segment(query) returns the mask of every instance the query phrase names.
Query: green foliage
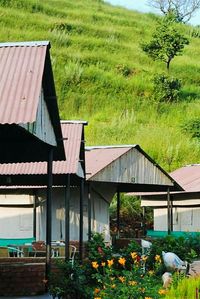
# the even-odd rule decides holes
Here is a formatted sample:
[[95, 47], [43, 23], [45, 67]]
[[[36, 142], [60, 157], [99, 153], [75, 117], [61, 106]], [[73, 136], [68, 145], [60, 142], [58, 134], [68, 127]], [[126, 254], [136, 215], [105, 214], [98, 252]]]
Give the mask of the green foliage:
[[72, 262], [65, 262], [64, 260], [61, 260], [57, 261], [56, 266], [58, 269], [56, 272], [52, 272], [48, 283], [49, 292], [53, 299], [57, 298], [60, 299], [69, 299], [73, 298], [76, 299], [88, 299], [89, 297], [90, 291], [85, 285], [87, 281], [86, 273], [82, 267], [76, 263], [72, 266]]
[[152, 40], [148, 43], [144, 43], [142, 46], [143, 51], [147, 53], [147, 55], [153, 59], [154, 60], [159, 60], [165, 62], [167, 69], [169, 69], [171, 60], [176, 56], [181, 55], [183, 50], [185, 46], [189, 44], [189, 40], [184, 36], [178, 28], [176, 28], [176, 25], [173, 18], [172, 19], [170, 15], [166, 15], [163, 19], [161, 23], [156, 27], [155, 31], [152, 36]]
[[176, 285], [173, 284], [169, 291], [165, 297], [165, 299], [175, 299], [173, 298], [180, 299], [197, 299], [199, 296], [200, 283], [200, 279], [197, 275], [197, 277], [193, 277], [180, 279]]
[[161, 255], [162, 255], [162, 251], [169, 252], [173, 252], [178, 255], [181, 259], [190, 262], [196, 258], [198, 256], [200, 256], [200, 237], [199, 235], [195, 236], [185, 235], [187, 236], [183, 237], [176, 238], [172, 236], [166, 236], [166, 237], [154, 240], [151, 249], [148, 261], [148, 264], [151, 268], [154, 262], [154, 258], [156, 254]]
[[181, 84], [180, 80], [176, 78], [172, 78], [166, 75], [162, 74], [163, 75], [155, 75], [153, 82], [154, 82], [154, 97], [157, 101], [162, 102], [173, 102], [178, 100], [180, 92]]
[[192, 119], [187, 122], [186, 121], [184, 125], [182, 125], [182, 127], [183, 131], [190, 134], [192, 138], [200, 138], [200, 119], [198, 118], [195, 119]]
[[111, 247], [105, 245], [104, 238], [103, 234], [97, 233], [92, 233], [91, 235], [91, 239], [87, 242], [87, 246], [88, 258], [93, 261], [96, 260], [98, 261], [106, 258], [110, 258], [112, 254], [112, 250]]
[[182, 122], [198, 117], [200, 110], [200, 83], [199, 76], [200, 62], [199, 58], [200, 50], [200, 39], [192, 36], [193, 27], [184, 25], [178, 27], [184, 35], [189, 34], [191, 43], [185, 48], [183, 56], [177, 56], [170, 68], [172, 76], [181, 80], [183, 87], [181, 93], [183, 100], [176, 103], [162, 103], [150, 102], [153, 94], [153, 83], [151, 79], [153, 75], [164, 71], [164, 63], [152, 63], [139, 46], [142, 40], [146, 41], [150, 40], [158, 21], [163, 19], [155, 14], [145, 14], [114, 7], [102, 1], [94, 0], [44, 0], [0, 0], [0, 34], [2, 42], [16, 41], [49, 40], [51, 44], [51, 57], [61, 119], [80, 119], [87, 120], [89, 124], [86, 128], [86, 141], [88, 145], [139, 144], [159, 164], [167, 170], [177, 168], [185, 164], [198, 163], [200, 152], [199, 144], [196, 139], [191, 140], [191, 136], [180, 129]]

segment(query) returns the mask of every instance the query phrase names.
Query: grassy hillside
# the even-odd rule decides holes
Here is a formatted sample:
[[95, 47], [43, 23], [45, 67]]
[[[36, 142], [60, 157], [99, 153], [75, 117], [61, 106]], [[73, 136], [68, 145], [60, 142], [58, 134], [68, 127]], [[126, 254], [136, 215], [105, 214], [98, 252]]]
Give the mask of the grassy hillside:
[[180, 78], [183, 84], [181, 101], [171, 104], [157, 104], [152, 97], [152, 78], [154, 74], [165, 71], [164, 63], [154, 62], [143, 53], [139, 44], [150, 39], [158, 17], [152, 14], [142, 14], [120, 8], [115, 8], [98, 0], [0, 0], [0, 41], [50, 40], [52, 46], [51, 53], [57, 94], [59, 101], [61, 119], [79, 119], [88, 120], [89, 124], [86, 131], [86, 139], [87, 145], [96, 144], [138, 144], [168, 171], [186, 164], [199, 162], [200, 150], [198, 139], [192, 138], [190, 133], [183, 130], [183, 126], [187, 125], [191, 120], [200, 119], [200, 41], [198, 30], [197, 37], [192, 37], [194, 28], [187, 26], [182, 27], [184, 32], [189, 38], [190, 44], [185, 49], [183, 55], [175, 58], [171, 66], [171, 75]]

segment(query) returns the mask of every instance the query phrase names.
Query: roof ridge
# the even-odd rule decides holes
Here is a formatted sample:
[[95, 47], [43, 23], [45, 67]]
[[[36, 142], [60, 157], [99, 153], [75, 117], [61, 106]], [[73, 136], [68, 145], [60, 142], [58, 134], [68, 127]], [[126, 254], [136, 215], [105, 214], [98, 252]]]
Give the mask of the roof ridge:
[[0, 43], [0, 47], [16, 47], [31, 46], [29, 47], [38, 46], [50, 46], [50, 42], [48, 41], [26, 41], [24, 42], [10, 42]]

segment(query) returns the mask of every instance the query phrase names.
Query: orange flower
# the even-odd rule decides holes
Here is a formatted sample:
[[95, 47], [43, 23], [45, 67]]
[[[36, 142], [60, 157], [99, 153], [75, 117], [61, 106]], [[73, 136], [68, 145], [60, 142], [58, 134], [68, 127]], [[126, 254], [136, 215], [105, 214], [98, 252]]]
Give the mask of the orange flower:
[[137, 282], [135, 281], [129, 281], [129, 285], [132, 286], [138, 285], [137, 284]]
[[96, 288], [95, 287], [94, 294], [98, 294], [100, 291], [100, 289]]
[[121, 276], [118, 277], [121, 282], [124, 283], [125, 281], [125, 277]]
[[121, 257], [118, 259], [119, 264], [122, 264], [120, 265], [125, 266], [126, 260], [125, 258]]
[[107, 260], [108, 266], [109, 268], [113, 265], [114, 261], [112, 258], [111, 260]]
[[92, 267], [95, 269], [97, 269], [99, 266], [97, 262], [95, 261], [93, 262], [92, 263]]
[[145, 299], [152, 299], [152, 297], [145, 297]]
[[167, 294], [167, 290], [161, 289], [157, 292], [161, 295], [166, 295]]
[[131, 255], [132, 259], [136, 259], [137, 257], [137, 253], [135, 252], [131, 252]]
[[102, 262], [101, 265], [103, 267], [107, 264], [104, 262]]
[[101, 297], [96, 297], [93, 299], [101, 299]]
[[150, 276], [154, 275], [154, 271], [153, 270], [149, 270], [148, 273]]
[[161, 259], [160, 255], [156, 255], [155, 257], [155, 261], [159, 263], [161, 263]]
[[145, 261], [149, 258], [146, 256], [142, 256], [142, 261], [145, 262], [147, 262]]

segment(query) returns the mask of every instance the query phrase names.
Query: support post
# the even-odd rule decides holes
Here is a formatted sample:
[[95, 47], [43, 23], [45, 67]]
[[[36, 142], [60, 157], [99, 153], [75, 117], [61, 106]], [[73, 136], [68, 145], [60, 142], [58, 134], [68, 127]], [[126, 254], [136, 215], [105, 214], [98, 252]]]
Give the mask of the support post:
[[120, 193], [117, 189], [117, 236], [119, 239], [120, 235], [120, 204], [121, 206], [120, 197]]
[[88, 240], [91, 240], [91, 235], [92, 231], [91, 226], [91, 196], [90, 185], [88, 182]]
[[173, 232], [173, 201], [170, 195], [170, 220], [171, 228], [171, 232]]
[[33, 205], [33, 236], [36, 241], [36, 216], [37, 218], [36, 209], [36, 196], [34, 193], [34, 197], [33, 202], [34, 200]]
[[170, 235], [171, 231], [171, 215], [170, 211], [171, 209], [170, 205], [171, 207], [170, 198], [170, 192], [168, 187], [167, 194], [167, 221], [168, 231], [168, 235]]
[[69, 217], [70, 211], [70, 174], [68, 174], [67, 177], [67, 181], [65, 191], [65, 261], [68, 261], [69, 259], [69, 252], [70, 234], [70, 215]]
[[84, 179], [81, 179], [80, 186], [80, 215], [79, 232], [79, 256], [81, 262], [83, 258], [83, 209], [84, 193]]
[[52, 173], [53, 155], [53, 148], [50, 148], [49, 153], [48, 161], [47, 166], [47, 174], [48, 178], [47, 189], [46, 211], [46, 274], [45, 272], [47, 281], [48, 280], [51, 269], [51, 242], [52, 224], [51, 220], [52, 216], [52, 189], [53, 177]]

